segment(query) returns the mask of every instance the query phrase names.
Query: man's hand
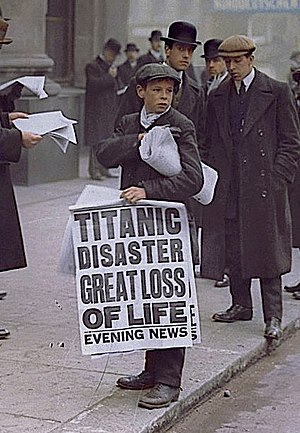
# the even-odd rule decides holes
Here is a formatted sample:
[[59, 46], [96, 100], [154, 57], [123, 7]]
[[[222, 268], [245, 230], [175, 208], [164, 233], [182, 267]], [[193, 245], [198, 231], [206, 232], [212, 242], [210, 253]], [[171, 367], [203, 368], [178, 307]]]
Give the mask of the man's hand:
[[19, 118], [28, 118], [28, 114], [23, 112], [12, 112], [8, 114], [9, 119], [10, 123], [11, 124], [13, 120], [15, 120]]
[[131, 187], [122, 191], [120, 198], [122, 198], [126, 199], [129, 203], [133, 203], [133, 204], [142, 199], [145, 199], [146, 197], [146, 192], [144, 188], [135, 187]]
[[42, 136], [40, 135], [25, 131], [23, 131], [22, 134], [22, 144], [24, 148], [30, 149], [35, 147], [38, 142], [42, 139]]
[[110, 75], [114, 78], [116, 78], [118, 73], [117, 67], [113, 66], [111, 66], [108, 71]]

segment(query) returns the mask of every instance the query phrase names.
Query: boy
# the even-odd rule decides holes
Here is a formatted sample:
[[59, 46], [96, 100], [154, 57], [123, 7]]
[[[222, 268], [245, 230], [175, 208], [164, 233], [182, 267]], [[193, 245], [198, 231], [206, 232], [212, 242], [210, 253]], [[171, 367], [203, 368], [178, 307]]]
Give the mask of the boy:
[[[137, 84], [136, 90], [138, 95], [144, 102], [141, 112], [124, 116], [119, 126], [111, 137], [100, 142], [95, 151], [96, 157], [108, 168], [120, 165], [122, 169], [121, 180], [121, 198], [125, 199], [130, 203], [135, 203], [139, 200], [144, 199], [179, 201], [184, 203], [201, 189], [203, 182], [202, 171], [197, 146], [195, 129], [193, 123], [183, 115], [171, 107], [174, 90], [180, 86], [180, 79], [176, 71], [166, 65], [153, 63], [142, 66], [137, 72], [136, 76]], [[146, 357], [144, 371], [138, 375], [118, 378], [117, 385], [123, 388], [136, 390], [152, 388], [149, 392], [140, 398], [138, 405], [149, 409], [169, 406], [171, 402], [178, 400], [185, 353], [185, 348], [173, 348], [146, 351]], [[169, 125], [171, 131], [176, 129], [176, 135], [173, 135], [178, 147], [182, 169], [179, 174], [171, 177], [166, 177], [160, 174], [143, 161], [139, 154], [139, 144], [145, 134], [155, 126]]]

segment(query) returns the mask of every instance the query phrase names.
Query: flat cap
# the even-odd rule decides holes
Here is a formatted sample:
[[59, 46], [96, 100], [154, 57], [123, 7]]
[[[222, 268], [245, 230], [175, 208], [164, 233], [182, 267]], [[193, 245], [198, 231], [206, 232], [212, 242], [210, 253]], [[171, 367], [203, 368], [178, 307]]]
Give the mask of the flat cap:
[[249, 38], [243, 35], [234, 35], [227, 38], [220, 44], [219, 49], [219, 55], [223, 57], [238, 57], [246, 54], [250, 54], [255, 51], [256, 48], [253, 41]]
[[173, 79], [176, 85], [179, 86], [181, 82], [180, 76], [174, 69], [167, 65], [156, 63], [150, 63], [145, 65], [144, 65], [139, 68], [136, 73], [136, 80], [137, 84], [147, 83], [149, 81], [168, 78]]

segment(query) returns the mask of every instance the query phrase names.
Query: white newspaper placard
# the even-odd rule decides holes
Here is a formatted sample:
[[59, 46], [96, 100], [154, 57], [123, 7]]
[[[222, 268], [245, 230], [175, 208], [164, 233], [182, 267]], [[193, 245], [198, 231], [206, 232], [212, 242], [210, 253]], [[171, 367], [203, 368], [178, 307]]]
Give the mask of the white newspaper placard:
[[83, 208], [71, 207], [72, 232], [76, 269], [76, 283], [81, 346], [83, 355], [95, 355], [143, 349], [165, 348], [189, 346], [200, 342], [200, 323], [193, 271], [187, 215], [185, 206], [179, 203], [144, 201], [136, 205], [99, 206]]

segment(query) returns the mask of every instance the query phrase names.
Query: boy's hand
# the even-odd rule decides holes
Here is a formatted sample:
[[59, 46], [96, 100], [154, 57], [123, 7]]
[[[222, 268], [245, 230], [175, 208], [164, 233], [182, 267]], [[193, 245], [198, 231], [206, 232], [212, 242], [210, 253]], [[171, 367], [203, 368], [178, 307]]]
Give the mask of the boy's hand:
[[133, 204], [142, 199], [145, 199], [146, 197], [146, 192], [144, 188], [136, 187], [131, 187], [122, 191], [120, 198], [122, 198], [126, 199], [129, 203], [133, 203]]

